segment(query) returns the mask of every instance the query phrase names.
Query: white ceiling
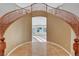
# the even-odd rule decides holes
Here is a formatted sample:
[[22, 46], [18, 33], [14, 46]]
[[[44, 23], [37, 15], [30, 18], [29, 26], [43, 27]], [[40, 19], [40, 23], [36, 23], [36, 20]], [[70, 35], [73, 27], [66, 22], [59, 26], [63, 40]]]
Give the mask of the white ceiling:
[[[79, 16], [79, 3], [46, 3], [46, 4], [56, 8], [56, 7], [60, 6], [60, 9], [62, 9], [70, 12], [78, 16]], [[21, 8], [26, 7], [32, 4], [33, 3], [29, 4], [31, 3], [16, 3], [18, 4], [14, 3], [0, 3], [0, 16], [1, 16], [7, 13], [8, 12], [13, 11], [11, 10], [19, 9], [21, 6]]]
[[65, 5], [64, 3], [60, 9], [62, 9], [70, 12], [78, 16], [79, 16], [79, 3], [65, 3]]
[[8, 12], [15, 10], [19, 8], [16, 4], [12, 3], [0, 3], [0, 16], [1, 16], [7, 13]]
[[31, 5], [33, 3], [16, 3], [17, 6], [23, 8]]
[[[22, 7], [26, 7], [34, 3], [16, 3], [16, 5], [19, 5], [17, 6], [24, 8]], [[57, 7], [63, 4], [64, 3], [46, 3], [46, 4], [56, 8]]]

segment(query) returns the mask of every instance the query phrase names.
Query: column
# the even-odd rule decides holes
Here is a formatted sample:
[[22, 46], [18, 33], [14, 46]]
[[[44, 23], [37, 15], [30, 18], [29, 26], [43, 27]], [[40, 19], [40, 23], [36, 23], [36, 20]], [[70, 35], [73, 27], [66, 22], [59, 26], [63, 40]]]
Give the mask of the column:
[[0, 37], [0, 56], [4, 56], [6, 46], [6, 42], [4, 40], [6, 39], [4, 37]]
[[74, 39], [73, 48], [75, 56], [79, 56], [79, 38], [78, 37]]

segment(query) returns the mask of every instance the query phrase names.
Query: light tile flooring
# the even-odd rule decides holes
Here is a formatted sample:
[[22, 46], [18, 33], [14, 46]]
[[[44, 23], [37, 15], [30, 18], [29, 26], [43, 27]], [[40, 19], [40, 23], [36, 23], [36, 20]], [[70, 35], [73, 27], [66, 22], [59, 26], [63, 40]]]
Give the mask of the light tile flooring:
[[[68, 56], [70, 54], [68, 54], [62, 49], [52, 44], [48, 43], [43, 43], [46, 44], [44, 51], [45, 50], [44, 52], [42, 48], [41, 50], [41, 46], [36, 45], [35, 47], [36, 55], [37, 56]], [[27, 44], [25, 44], [22, 46], [21, 46], [15, 50], [9, 55], [11, 56], [34, 56], [35, 55], [33, 51], [34, 49], [32, 45], [36, 43], [31, 43], [31, 42]], [[37, 46], [37, 49], [36, 47]]]

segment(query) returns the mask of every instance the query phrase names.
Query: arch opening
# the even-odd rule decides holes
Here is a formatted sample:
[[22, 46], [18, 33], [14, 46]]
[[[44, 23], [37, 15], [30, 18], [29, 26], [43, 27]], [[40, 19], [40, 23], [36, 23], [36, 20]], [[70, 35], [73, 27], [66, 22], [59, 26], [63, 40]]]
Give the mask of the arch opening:
[[[56, 39], [56, 37], [55, 38], [52, 38], [52, 36], [51, 36], [52, 34], [49, 33], [54, 33], [53, 35], [56, 36], [57, 34], [54, 33], [55, 31], [54, 32], [50, 32], [51, 29], [54, 30], [54, 29], [51, 28], [60, 27], [60, 24], [65, 26], [61, 26], [61, 28], [60, 29], [59, 32], [62, 31], [62, 28], [64, 30], [63, 27], [65, 28], [65, 30], [67, 30], [66, 28], [71, 28], [66, 26], [70, 26], [66, 24], [66, 22], [62, 21], [63, 19], [60, 18], [56, 16], [49, 14], [49, 16], [47, 17], [47, 28], [49, 28], [49, 29], [47, 29], [49, 31], [47, 32], [48, 33], [47, 36], [49, 36], [47, 37], [47, 41], [51, 41], [51, 42], [54, 42], [60, 45], [65, 48], [65, 47], [60, 44], [62, 42], [59, 43], [55, 41], [58, 41], [58, 40], [54, 41], [52, 40], [52, 41], [50, 40], [50, 37], [51, 37], [51, 39]], [[31, 23], [32, 23], [32, 18], [29, 18], [32, 17], [31, 14], [30, 14], [26, 17], [25, 15], [24, 17], [20, 18], [21, 19], [23, 18], [24, 20], [27, 20], [28, 19], [29, 20], [30, 19], [30, 21], [29, 21], [30, 23], [29, 24], [31, 24], [31, 25], [29, 26], [30, 28], [29, 29], [31, 29], [32, 26], [31, 26], [32, 24]], [[67, 43], [68, 41], [64, 41], [64, 40], [70, 40], [70, 38], [69, 39], [67, 39], [67, 37], [63, 40], [62, 41]], [[66, 31], [65, 31], [64, 35], [66, 36]], [[56, 30], [56, 33], [57, 33], [58, 29], [55, 29]], [[56, 25], [56, 26], [50, 26], [50, 25]], [[32, 35], [32, 32], [30, 32], [31, 33], [29, 36], [30, 37], [30, 35]], [[70, 33], [70, 29], [68, 31], [67, 33], [69, 32]], [[59, 40], [61, 39], [58, 36]], [[70, 45], [70, 41], [69, 41], [69, 45]], [[19, 19], [17, 21], [20, 21]], [[31, 41], [31, 38], [30, 38], [30, 41]], [[24, 17], [26, 17], [25, 19]], [[50, 17], [51, 19], [49, 19]], [[60, 35], [62, 37], [62, 35]], [[70, 47], [69, 49], [71, 49]], [[32, 31], [32, 30], [29, 30]], [[34, 17], [36, 17], [34, 16]], [[20, 23], [20, 24], [22, 24]], [[50, 24], [48, 25], [48, 24]], [[41, 16], [41, 15], [40, 15]], [[29, 16], [29, 17], [28, 16]], [[28, 17], [28, 18], [27, 17]], [[52, 17], [52, 18], [51, 17]], [[27, 18], [27, 19], [26, 19]], [[24, 21], [25, 22], [25, 21]], [[28, 26], [27, 26], [28, 27]], [[50, 28], [49, 28], [50, 27]], [[10, 31], [10, 30], [9, 31]], [[60, 34], [60, 33], [59, 33]], [[8, 35], [8, 34], [7, 35]], [[55, 35], [54, 34], [55, 34]], [[9, 36], [8, 36], [9, 37]], [[67, 45], [68, 46], [68, 45]]]
[[[41, 13], [41, 15], [47, 16], [47, 19], [49, 19], [49, 20], [47, 20], [49, 23], [46, 24], [49, 24], [49, 25], [47, 25], [48, 27], [47, 28], [50, 28], [49, 25], [54, 25], [54, 24], [52, 24], [52, 20], [50, 20], [50, 18], [52, 19], [51, 17], [51, 15], [48, 14], [45, 14], [45, 13]], [[49, 31], [50, 29], [48, 29], [48, 34], [47, 34], [49, 37], [47, 39], [50, 39], [49, 41], [51, 41], [51, 39], [49, 37], [52, 37], [52, 36], [49, 36], [49, 33], [51, 33], [52, 34], [52, 32], [51, 31]], [[34, 11], [34, 13], [32, 13], [32, 15], [30, 15], [30, 19], [32, 17], [32, 15], [34, 16], [36, 14], [38, 16], [39, 12], [36, 13], [36, 12]], [[73, 28], [73, 30], [77, 32], [77, 29], [74, 30], [74, 28], [76, 28], [76, 27], [74, 27], [73, 25], [72, 26], [70, 25]], [[64, 48], [66, 48], [66, 46], [68, 46], [68, 45], [63, 46]], [[68, 24], [70, 23], [71, 24], [73, 22], [73, 19], [71, 23], [68, 21], [69, 23]], [[66, 21], [63, 18], [62, 20]], [[30, 20], [30, 24], [32, 25]], [[55, 41], [55, 43], [59, 43]], [[29, 29], [31, 29], [31, 26], [30, 27]], [[62, 21], [59, 21], [59, 22], [62, 22]], [[30, 30], [30, 33], [31, 33], [31, 30]], [[65, 42], [68, 42], [68, 41], [65, 41]], [[61, 15], [60, 13], [58, 14], [59, 15], [59, 14]], [[59, 30], [61, 30], [60, 28]], [[56, 18], [53, 18], [56, 19]], [[70, 50], [67, 50], [70, 51]], [[45, 10], [46, 11], [46, 9]], [[60, 17], [61, 18], [61, 16]], [[68, 23], [66, 22], [66, 23]], [[52, 29], [52, 30], [54, 30]], [[69, 48], [69, 49], [71, 49]], [[35, 10], [35, 9], [34, 9]], [[43, 10], [44, 11], [44, 10]], [[37, 13], [38, 13], [38, 14]], [[34, 14], [34, 15], [33, 14]], [[48, 15], [49, 15], [49, 16]], [[58, 18], [58, 17], [57, 18]], [[50, 20], [50, 21], [49, 20]], [[55, 20], [54, 20], [55, 21]], [[51, 22], [50, 21], [51, 21]], [[63, 27], [63, 26], [62, 27]], [[70, 36], [70, 35], [69, 35]], [[69, 41], [70, 42], [70, 41]], [[61, 44], [60, 44], [61, 45]], [[69, 44], [70, 45], [70, 44]]]

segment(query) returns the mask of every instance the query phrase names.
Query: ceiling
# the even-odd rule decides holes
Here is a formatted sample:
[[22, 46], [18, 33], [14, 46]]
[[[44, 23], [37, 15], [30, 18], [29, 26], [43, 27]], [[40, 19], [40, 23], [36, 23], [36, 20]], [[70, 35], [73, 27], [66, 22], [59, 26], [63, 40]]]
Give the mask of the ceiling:
[[[2, 16], [7, 13], [16, 9], [20, 9], [21, 8], [26, 7], [32, 4], [33, 3], [0, 3], [0, 16]], [[78, 16], [79, 16], [79, 3], [46, 3], [46, 4], [56, 8], [59, 7], [59, 8], [70, 12]]]
[[[26, 7], [34, 3], [16, 3], [16, 5], [23, 8], [24, 7]], [[46, 4], [56, 8], [57, 7], [63, 4], [64, 3], [46, 3]]]

